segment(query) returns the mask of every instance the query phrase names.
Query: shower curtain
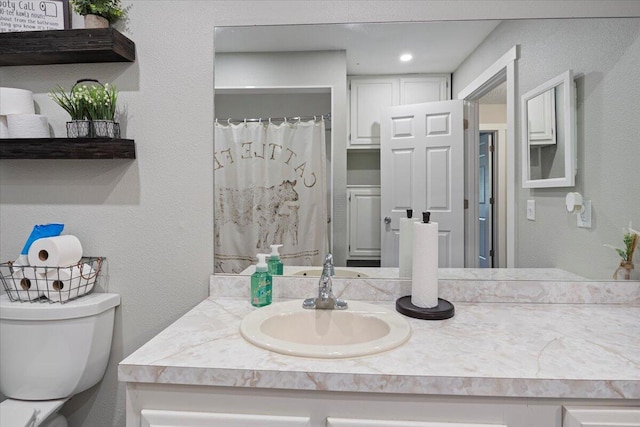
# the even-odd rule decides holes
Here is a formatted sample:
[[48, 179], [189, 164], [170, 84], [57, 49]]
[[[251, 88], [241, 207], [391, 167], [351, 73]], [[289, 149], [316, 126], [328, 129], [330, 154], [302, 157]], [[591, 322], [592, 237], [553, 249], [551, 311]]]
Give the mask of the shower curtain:
[[256, 263], [256, 253], [269, 253], [271, 244], [283, 244], [280, 250], [282, 262], [286, 265], [321, 265], [327, 250], [327, 221], [325, 128], [323, 119], [280, 123], [247, 122], [238, 124], [216, 122], [214, 163], [215, 185], [214, 251], [215, 255], [215, 273], [238, 273]]

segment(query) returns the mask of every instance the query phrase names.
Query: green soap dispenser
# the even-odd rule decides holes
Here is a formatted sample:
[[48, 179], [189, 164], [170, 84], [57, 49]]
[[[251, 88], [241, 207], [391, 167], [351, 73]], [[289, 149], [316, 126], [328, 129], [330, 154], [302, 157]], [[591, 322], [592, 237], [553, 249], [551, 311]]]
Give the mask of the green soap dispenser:
[[268, 272], [272, 275], [283, 275], [283, 264], [280, 259], [280, 255], [277, 249], [283, 246], [282, 244], [273, 244], [275, 245], [270, 245], [271, 249], [271, 253], [268, 262], [267, 261], [268, 267]]
[[256, 307], [262, 307], [271, 304], [272, 300], [272, 277], [269, 273], [266, 261], [266, 257], [270, 254], [257, 254], [258, 262], [256, 265], [256, 270], [251, 277], [251, 304]]

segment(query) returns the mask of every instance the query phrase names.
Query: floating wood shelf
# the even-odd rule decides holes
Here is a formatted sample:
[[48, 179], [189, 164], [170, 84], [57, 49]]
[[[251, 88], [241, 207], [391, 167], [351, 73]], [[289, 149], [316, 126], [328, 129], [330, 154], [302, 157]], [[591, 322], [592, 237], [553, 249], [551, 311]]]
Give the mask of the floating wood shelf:
[[114, 62], [135, 62], [135, 43], [113, 28], [104, 29], [83, 29], [13, 32], [0, 33], [0, 66], [36, 65], [53, 64]]
[[126, 139], [96, 138], [36, 138], [32, 139], [0, 139], [0, 159], [136, 159], [134, 140]]

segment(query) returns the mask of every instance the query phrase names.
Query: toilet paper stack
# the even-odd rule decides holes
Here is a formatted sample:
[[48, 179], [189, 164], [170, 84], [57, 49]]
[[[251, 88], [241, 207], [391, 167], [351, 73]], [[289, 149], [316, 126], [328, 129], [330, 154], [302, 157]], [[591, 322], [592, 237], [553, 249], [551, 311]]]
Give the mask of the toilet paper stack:
[[47, 117], [35, 113], [32, 91], [14, 88], [0, 87], [0, 138], [46, 138], [50, 137]]
[[45, 292], [46, 282], [45, 275], [39, 272], [37, 268], [26, 266], [18, 265], [14, 262], [13, 267], [13, 273], [9, 279], [11, 288], [9, 292], [12, 300], [29, 301], [37, 299], [43, 296]]
[[[72, 235], [59, 235], [61, 236], [43, 238], [36, 240], [31, 244], [27, 256], [29, 266], [21, 266], [16, 268], [14, 263], [13, 284], [21, 300], [33, 299], [44, 296], [50, 300], [63, 302], [83, 295], [91, 291], [95, 283], [96, 275], [92, 265], [85, 263], [81, 263], [82, 253], [82, 246], [78, 238]], [[25, 290], [27, 280], [31, 281], [28, 296]]]

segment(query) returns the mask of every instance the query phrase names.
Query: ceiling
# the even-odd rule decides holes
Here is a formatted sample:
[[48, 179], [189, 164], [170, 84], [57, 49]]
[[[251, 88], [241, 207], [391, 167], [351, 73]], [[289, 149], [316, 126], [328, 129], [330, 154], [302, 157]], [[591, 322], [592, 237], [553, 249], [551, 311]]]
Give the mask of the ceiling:
[[[351, 75], [427, 73], [452, 73], [501, 21], [493, 20], [482, 21], [451, 21], [395, 23], [335, 24], [234, 27], [215, 27], [215, 49], [217, 53], [242, 52], [269, 52], [335, 50], [346, 50], [347, 62], [347, 73]], [[399, 56], [404, 53], [413, 53], [413, 60], [409, 62], [399, 62]]]

